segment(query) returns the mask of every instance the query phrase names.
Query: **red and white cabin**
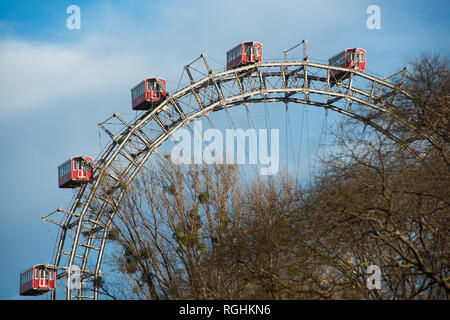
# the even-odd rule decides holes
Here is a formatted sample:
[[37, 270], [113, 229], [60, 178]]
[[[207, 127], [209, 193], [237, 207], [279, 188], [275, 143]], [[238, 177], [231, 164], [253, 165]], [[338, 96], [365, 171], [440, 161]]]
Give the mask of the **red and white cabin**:
[[[366, 50], [359, 48], [348, 48], [334, 56], [329, 59], [329, 65], [334, 66], [351, 69], [359, 71], [366, 71]], [[348, 75], [348, 72], [337, 70], [330, 70], [330, 75], [331, 81], [335, 81], [341, 79], [347, 75]]]
[[132, 110], [148, 110], [158, 105], [162, 101], [166, 98], [166, 82], [164, 79], [156, 78], [150, 78], [145, 80], [144, 80], [137, 85], [131, 89], [132, 105]]
[[243, 65], [255, 63], [262, 61], [262, 44], [257, 42], [251, 41], [243, 42], [238, 45], [229, 51], [227, 53], [227, 70], [230, 70], [239, 67]]
[[40, 264], [33, 267], [25, 271], [20, 274], [20, 295], [25, 296], [36, 296], [41, 295], [47, 292], [56, 288], [56, 269], [53, 267], [48, 265]]
[[74, 157], [59, 166], [58, 167], [58, 182], [59, 188], [74, 188], [78, 187], [82, 184], [87, 182], [91, 180], [93, 175], [93, 159], [89, 157]]

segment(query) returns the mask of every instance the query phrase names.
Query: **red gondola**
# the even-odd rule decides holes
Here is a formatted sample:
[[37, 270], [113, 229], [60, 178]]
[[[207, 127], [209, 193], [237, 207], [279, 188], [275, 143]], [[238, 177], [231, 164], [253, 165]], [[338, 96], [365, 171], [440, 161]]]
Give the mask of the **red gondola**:
[[[329, 65], [334, 66], [351, 69], [359, 71], [366, 71], [366, 50], [359, 48], [350, 48], [345, 50], [329, 59]], [[346, 71], [334, 70], [330, 70], [330, 81], [335, 82], [344, 78], [350, 74]]]
[[53, 266], [46, 265], [40, 264], [42, 265], [37, 265], [25, 271], [20, 274], [20, 295], [25, 296], [36, 296], [41, 295], [47, 292], [56, 288], [56, 270]]
[[156, 78], [149, 78], [139, 83], [138, 85], [131, 89], [132, 103], [132, 110], [148, 110], [158, 105], [162, 101], [166, 98], [166, 82], [164, 79]]
[[92, 179], [93, 171], [93, 159], [88, 157], [75, 157], [58, 166], [58, 184], [60, 188], [74, 188], [79, 187], [82, 183], [86, 183]]
[[232, 70], [230, 69], [236, 68], [243, 65], [250, 64], [262, 61], [262, 44], [254, 41], [247, 42], [243, 42], [238, 45], [231, 50], [227, 52], [227, 70]]

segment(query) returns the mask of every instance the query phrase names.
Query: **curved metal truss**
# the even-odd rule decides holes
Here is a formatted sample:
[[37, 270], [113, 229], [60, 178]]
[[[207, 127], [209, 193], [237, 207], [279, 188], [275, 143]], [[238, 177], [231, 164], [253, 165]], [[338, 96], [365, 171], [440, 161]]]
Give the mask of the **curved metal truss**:
[[[286, 56], [284, 61], [259, 63], [217, 73], [212, 71], [204, 54], [198, 59], [202, 58], [206, 68], [205, 76], [195, 82], [188, 65], [184, 68], [191, 81], [189, 85], [172, 94], [168, 94], [168, 98], [153, 109], [145, 112], [132, 123], [127, 123], [117, 112], [113, 115], [124, 127], [120, 134], [114, 136], [104, 123], [98, 125], [112, 138], [110, 143], [95, 165], [93, 183], [81, 186], [69, 210], [56, 209], [64, 217], [58, 222], [50, 214], [41, 218], [61, 226], [54, 264], [60, 271], [58, 278], [65, 278], [69, 269], [75, 265], [80, 267], [83, 288], [74, 297], [68, 289], [66, 299], [98, 299], [99, 294], [97, 284], [106, 243], [113, 219], [119, 214], [117, 209], [128, 186], [155, 150], [177, 130], [194, 120], [215, 111], [243, 104], [266, 102], [300, 103], [332, 110], [359, 120], [381, 132], [413, 152], [410, 148], [366, 115], [372, 112], [383, 112], [399, 121], [406, 122], [395, 113], [394, 101], [400, 96], [404, 99], [412, 98], [401, 86], [408, 68], [398, 73], [398, 76], [387, 79], [380, 79], [357, 71], [310, 62], [306, 58], [302, 61], [289, 61]], [[332, 70], [348, 71], [348, 76], [343, 80], [337, 82], [329, 77]], [[112, 164], [118, 160], [123, 164], [119, 167]]]

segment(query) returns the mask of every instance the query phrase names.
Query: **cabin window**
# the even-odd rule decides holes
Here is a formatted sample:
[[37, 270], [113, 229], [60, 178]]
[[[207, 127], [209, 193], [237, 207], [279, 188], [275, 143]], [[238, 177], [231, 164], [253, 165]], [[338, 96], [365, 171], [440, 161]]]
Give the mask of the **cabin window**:
[[242, 47], [240, 46], [236, 47], [236, 48], [232, 50], [231, 55], [230, 61], [234, 60], [235, 59], [240, 56], [242, 51]]
[[86, 171], [90, 171], [91, 169], [90, 163], [83, 161], [82, 164], [82, 170]]
[[78, 161], [74, 161], [74, 170], [90, 171], [90, 164], [83, 160], [76, 160]]
[[342, 54], [336, 57], [331, 59], [330, 61], [330, 65], [335, 66], [339, 66], [345, 63], [345, 53], [342, 53]]
[[61, 177], [65, 175], [71, 171], [71, 163], [70, 161], [66, 163], [59, 167], [58, 170], [59, 177]]
[[360, 52], [360, 62], [364, 62], [364, 53], [362, 52]]
[[251, 55], [251, 44], [250, 46], [249, 44], [245, 46], [244, 51], [246, 55]]
[[145, 82], [143, 83], [136, 88], [132, 90], [132, 98], [135, 99], [144, 93], [145, 89]]
[[159, 92], [159, 88], [157, 83], [155, 82], [153, 82], [152, 86], [152, 90], [155, 92]]

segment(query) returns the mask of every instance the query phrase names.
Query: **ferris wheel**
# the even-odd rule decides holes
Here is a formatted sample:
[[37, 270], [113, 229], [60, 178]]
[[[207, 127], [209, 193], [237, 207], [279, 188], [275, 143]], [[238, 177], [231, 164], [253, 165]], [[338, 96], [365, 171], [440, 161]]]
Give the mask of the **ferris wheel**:
[[[98, 280], [101, 276], [101, 268], [109, 233], [115, 219], [120, 219], [118, 208], [127, 188], [156, 150], [178, 130], [211, 113], [242, 105], [278, 102], [312, 106], [356, 119], [380, 132], [414, 154], [414, 150], [400, 139], [388, 131], [378, 119], [365, 116], [371, 112], [382, 112], [400, 122], [405, 122], [396, 112], [394, 102], [398, 99], [413, 99], [402, 87], [407, 71], [406, 67], [394, 76], [382, 79], [366, 73], [366, 50], [359, 48], [345, 49], [325, 62], [312, 62], [308, 57], [308, 41], [303, 41], [284, 52], [284, 59], [263, 60], [263, 47], [261, 43], [253, 41], [242, 42], [227, 52], [225, 69], [213, 70], [206, 55], [202, 54], [193, 62], [185, 66], [183, 73], [189, 79], [186, 85], [171, 93], [166, 89], [166, 79], [155, 77], [144, 79], [131, 89], [131, 110], [139, 110], [138, 116], [130, 121], [115, 112], [106, 122], [99, 123], [99, 127], [109, 138], [108, 145], [97, 159], [84, 156], [73, 157], [58, 167], [58, 179], [60, 188], [72, 188], [76, 191], [73, 200], [67, 209], [60, 208], [42, 217], [44, 221], [54, 223], [59, 230], [53, 264], [39, 264], [21, 274], [20, 294], [25, 295], [39, 295], [50, 291], [54, 300], [56, 296], [56, 282], [60, 281], [63, 287], [74, 270], [79, 274], [80, 286], [74, 290], [65, 289], [65, 299], [99, 299]], [[289, 58], [289, 52], [303, 44], [303, 55], [299, 58]], [[113, 118], [121, 126], [118, 133], [108, 127], [107, 121]], [[193, 67], [193, 63], [201, 63], [203, 71]], [[121, 166], [113, 165], [120, 160]]]

